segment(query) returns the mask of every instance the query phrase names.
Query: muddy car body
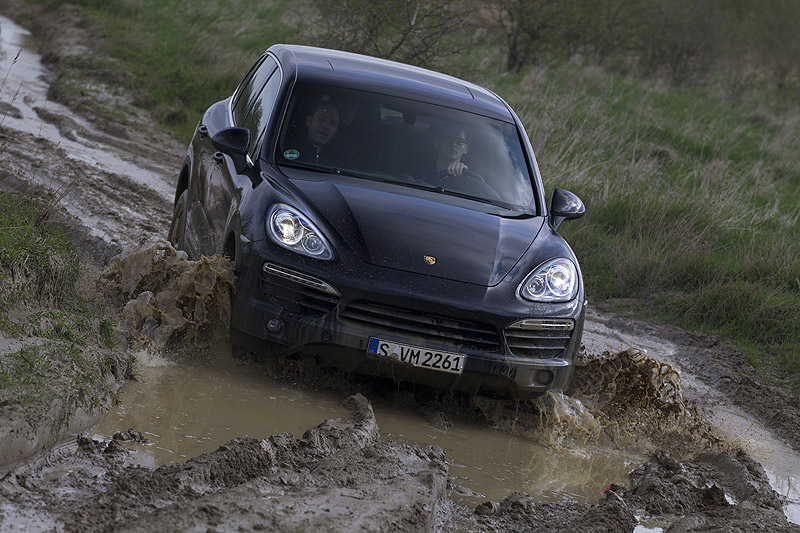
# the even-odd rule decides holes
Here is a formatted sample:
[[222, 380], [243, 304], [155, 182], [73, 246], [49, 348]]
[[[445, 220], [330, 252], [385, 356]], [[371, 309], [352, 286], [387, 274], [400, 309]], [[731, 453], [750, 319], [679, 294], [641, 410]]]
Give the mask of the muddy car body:
[[[230, 330], [234, 350], [303, 358], [351, 372], [384, 376], [455, 390], [522, 398], [568, 385], [584, 326], [584, 288], [577, 259], [557, 230], [563, 220], [582, 216], [585, 207], [575, 195], [556, 188], [548, 208], [535, 158], [520, 121], [506, 103], [490, 91], [458, 79], [414, 67], [353, 54], [299, 46], [274, 45], [258, 60], [231, 97], [212, 105], [199, 122], [178, 181], [170, 240], [193, 257], [225, 252], [233, 259], [237, 276]], [[439, 149], [460, 153], [461, 171], [439, 171]], [[314, 131], [316, 119], [331, 122]]]

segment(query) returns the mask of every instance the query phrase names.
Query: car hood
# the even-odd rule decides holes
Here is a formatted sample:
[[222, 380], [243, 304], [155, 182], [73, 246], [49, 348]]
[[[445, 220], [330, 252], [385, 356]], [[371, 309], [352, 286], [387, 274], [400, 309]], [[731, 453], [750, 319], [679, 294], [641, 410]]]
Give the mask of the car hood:
[[500, 282], [528, 248], [542, 227], [545, 218], [530, 215], [507, 217], [471, 209], [465, 206], [473, 202], [455, 199], [434, 193], [381, 184], [368, 188], [337, 183], [327, 180], [322, 181], [294, 179], [291, 180], [363, 260], [374, 265], [492, 287]]

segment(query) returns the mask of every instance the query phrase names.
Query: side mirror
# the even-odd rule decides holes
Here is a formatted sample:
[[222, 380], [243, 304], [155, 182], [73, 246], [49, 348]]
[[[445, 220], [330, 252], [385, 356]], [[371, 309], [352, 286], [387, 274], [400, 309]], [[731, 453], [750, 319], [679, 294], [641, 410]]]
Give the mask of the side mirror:
[[549, 215], [550, 219], [550, 224], [556, 231], [563, 221], [579, 218], [585, 214], [585, 206], [581, 199], [573, 193], [564, 189], [556, 188], [553, 192], [551, 199]]
[[233, 160], [237, 172], [242, 173], [253, 165], [249, 158], [248, 151], [250, 139], [250, 130], [242, 127], [229, 127], [216, 132], [211, 138], [212, 143], [216, 148], [230, 156]]
[[229, 154], [234, 154], [243, 155], [247, 154], [250, 138], [250, 132], [247, 128], [239, 127], [229, 127], [216, 132], [211, 138], [212, 143], [220, 150]]

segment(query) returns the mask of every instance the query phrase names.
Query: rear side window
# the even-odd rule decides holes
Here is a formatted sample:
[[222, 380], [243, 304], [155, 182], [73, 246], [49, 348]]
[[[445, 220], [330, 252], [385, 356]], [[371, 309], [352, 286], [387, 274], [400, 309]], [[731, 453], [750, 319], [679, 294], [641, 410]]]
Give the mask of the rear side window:
[[250, 77], [243, 82], [236, 96], [236, 100], [232, 111], [234, 124], [238, 126], [242, 126], [249, 110], [261, 91], [265, 84], [277, 67], [275, 60], [267, 56], [255, 70]]

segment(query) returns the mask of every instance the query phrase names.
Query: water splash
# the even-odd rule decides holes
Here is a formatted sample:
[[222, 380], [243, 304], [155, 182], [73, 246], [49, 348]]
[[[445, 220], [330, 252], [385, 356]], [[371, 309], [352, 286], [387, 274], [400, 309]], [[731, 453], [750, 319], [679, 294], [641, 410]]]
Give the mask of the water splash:
[[617, 353], [604, 352], [599, 355], [581, 354], [577, 362], [571, 395], [581, 400], [603, 427], [601, 438], [619, 447], [634, 446], [641, 451], [648, 452], [663, 448], [670, 449], [673, 454], [680, 456], [689, 456], [706, 450], [719, 448], [721, 441], [714, 435], [710, 423], [701, 416], [695, 405], [683, 396], [680, 373], [671, 365], [650, 357], [641, 350], [630, 348]]
[[594, 446], [634, 451], [645, 454], [665, 448], [678, 457], [689, 457], [710, 449], [718, 449], [722, 442], [713, 434], [711, 425], [683, 395], [679, 372], [672, 366], [647, 356], [643, 351], [631, 348], [617, 353], [605, 352], [598, 355], [581, 354], [576, 363], [573, 385], [568, 394], [557, 391], [551, 391], [533, 400], [513, 402], [476, 397], [472, 400], [492, 427], [519, 435], [551, 448], [572, 449]]
[[103, 273], [102, 279], [118, 290], [123, 298], [132, 298], [124, 305], [123, 320], [130, 336], [139, 347], [148, 347], [158, 350], [178, 341], [198, 342], [202, 338], [211, 339], [227, 335], [230, 312], [230, 296], [234, 288], [234, 276], [231, 262], [223, 256], [202, 257], [197, 261], [190, 261], [184, 252], [177, 250], [167, 241], [159, 241], [148, 245], [132, 245], [114, 258]]

